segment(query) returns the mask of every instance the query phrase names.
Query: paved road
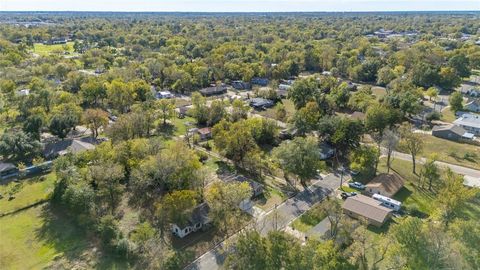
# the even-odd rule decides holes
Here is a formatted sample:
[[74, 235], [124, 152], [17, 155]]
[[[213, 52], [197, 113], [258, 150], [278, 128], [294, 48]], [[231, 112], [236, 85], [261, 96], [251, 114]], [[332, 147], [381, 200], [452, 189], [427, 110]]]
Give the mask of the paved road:
[[[447, 163], [439, 161], [437, 161], [436, 164], [441, 167], [445, 168], [449, 168], [454, 172], [458, 174], [471, 176], [472, 177], [480, 178], [480, 170], [477, 170], [452, 164]], [[411, 161], [412, 161], [411, 155], [399, 152], [394, 152], [393, 154], [393, 158], [397, 158], [402, 160]], [[426, 162], [426, 158], [417, 158], [417, 162], [422, 164]]]
[[[340, 184], [339, 175], [329, 174], [321, 180], [316, 180], [307, 188], [292, 198], [287, 200], [275, 209], [258, 218], [258, 219], [254, 226], [262, 235], [266, 235], [267, 233], [276, 229], [280, 230], [284, 228], [292, 221], [306, 211], [311, 208], [312, 205], [320, 201], [333, 191], [338, 188]], [[190, 270], [212, 270], [219, 269], [223, 264], [228, 252], [224, 251], [224, 247], [226, 246], [226, 242], [231, 243], [239, 236], [236, 234], [226, 240], [215, 247], [215, 248], [201, 256], [191, 264], [184, 269]]]

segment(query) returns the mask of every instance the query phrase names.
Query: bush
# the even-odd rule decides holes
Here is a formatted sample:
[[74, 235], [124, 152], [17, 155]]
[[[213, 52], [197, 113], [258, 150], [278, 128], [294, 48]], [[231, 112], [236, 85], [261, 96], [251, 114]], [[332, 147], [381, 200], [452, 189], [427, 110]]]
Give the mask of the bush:
[[202, 162], [202, 163], [206, 161], [207, 159], [208, 161], [208, 155], [202, 151], [196, 151], [196, 153], [199, 158], [200, 162]]
[[441, 116], [439, 112], [434, 111], [429, 113], [426, 116], [426, 120], [429, 122], [436, 120], [440, 120]]

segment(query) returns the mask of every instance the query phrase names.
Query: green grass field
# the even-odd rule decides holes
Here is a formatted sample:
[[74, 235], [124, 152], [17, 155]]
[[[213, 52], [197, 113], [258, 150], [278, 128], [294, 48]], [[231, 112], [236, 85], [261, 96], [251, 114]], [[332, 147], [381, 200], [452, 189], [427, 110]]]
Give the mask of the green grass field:
[[429, 157], [433, 154], [438, 154], [438, 160], [453, 164], [472, 168], [476, 169], [480, 169], [480, 146], [473, 145], [464, 143], [460, 143], [439, 138], [429, 135], [423, 135], [424, 146], [423, 151], [419, 154], [424, 157]]
[[[41, 200], [47, 199], [53, 190], [54, 184], [56, 179], [55, 175], [52, 173], [42, 177], [36, 177], [25, 180], [21, 180], [19, 183], [11, 182], [5, 185], [0, 185], [0, 193], [4, 198], [0, 200], [0, 213], [4, 213], [14, 211], [21, 208]], [[15, 199], [9, 200], [10, 193], [15, 197]]]
[[323, 220], [327, 215], [327, 213], [322, 210], [321, 207], [321, 202], [316, 204], [302, 215], [299, 218], [295, 219], [291, 226], [293, 228], [296, 230], [306, 233], [307, 232]]
[[[75, 43], [71, 42], [67, 42], [67, 44], [43, 45], [45, 44], [40, 43], [36, 43], [35, 42], [34, 47], [32, 52], [42, 56], [44, 56], [52, 54], [63, 54], [66, 52], [71, 53], [69, 54], [74, 54], [73, 44]], [[66, 46], [66, 51], [65, 49]]]
[[[288, 99], [282, 99], [282, 102], [285, 107], [286, 113], [286, 119], [287, 119], [294, 115], [295, 111], [294, 105], [292, 101]], [[262, 116], [274, 119], [276, 119], [276, 112], [275, 107], [271, 107], [273, 108], [269, 108], [263, 111], [259, 111], [258, 114], [262, 115]]]
[[456, 120], [455, 114], [451, 111], [450, 107], [448, 107], [444, 109], [441, 114], [441, 121], [448, 122], [450, 123]]
[[68, 219], [62, 218], [55, 215], [50, 211], [46, 205], [42, 205], [26, 210], [14, 215], [7, 216], [0, 218], [0, 269], [42, 269], [48, 267], [53, 260], [60, 257], [73, 258], [77, 258], [88, 245], [87, 239], [76, 228]]

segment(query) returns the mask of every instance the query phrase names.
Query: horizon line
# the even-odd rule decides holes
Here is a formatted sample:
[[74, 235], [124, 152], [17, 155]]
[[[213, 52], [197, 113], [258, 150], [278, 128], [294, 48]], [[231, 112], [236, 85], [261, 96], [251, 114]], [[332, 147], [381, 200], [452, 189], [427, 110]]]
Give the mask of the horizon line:
[[218, 13], [361, 13], [390, 12], [480, 12], [480, 9], [433, 9], [431, 10], [427, 9], [422, 10], [357, 10], [359, 11], [352, 10], [348, 11], [344, 10], [333, 10], [323, 11], [319, 10], [311, 11], [250, 11], [163, 11], [159, 10], [155, 11], [130, 10], [0, 10], [0, 13], [6, 13], [19, 12], [23, 13], [34, 12], [53, 12], [57, 13], [62, 12], [81, 12], [104, 13], [213, 13], [211, 14]]

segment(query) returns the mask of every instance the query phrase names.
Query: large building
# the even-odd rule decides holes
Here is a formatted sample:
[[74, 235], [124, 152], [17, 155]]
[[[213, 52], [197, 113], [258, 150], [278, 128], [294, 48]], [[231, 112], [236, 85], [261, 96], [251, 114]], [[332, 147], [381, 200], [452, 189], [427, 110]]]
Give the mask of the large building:
[[393, 210], [383, 206], [381, 202], [369, 197], [360, 194], [355, 196], [347, 198], [347, 199], [343, 205], [343, 212], [347, 215], [353, 218], [357, 219], [362, 218], [366, 219], [368, 223], [375, 226], [380, 227], [391, 217]]

